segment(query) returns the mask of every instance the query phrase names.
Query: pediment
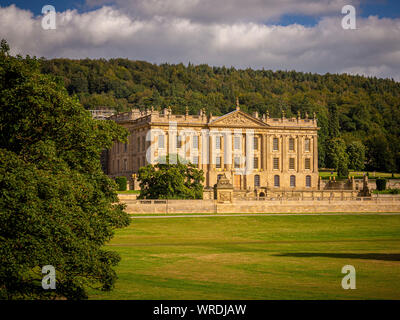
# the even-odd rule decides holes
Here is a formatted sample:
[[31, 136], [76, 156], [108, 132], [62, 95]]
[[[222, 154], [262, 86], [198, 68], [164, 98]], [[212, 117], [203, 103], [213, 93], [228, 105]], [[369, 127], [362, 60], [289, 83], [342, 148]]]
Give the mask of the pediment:
[[243, 112], [239, 110], [236, 110], [232, 112], [213, 120], [210, 124], [210, 126], [219, 126], [240, 127], [264, 127], [269, 126], [263, 122], [262, 121]]

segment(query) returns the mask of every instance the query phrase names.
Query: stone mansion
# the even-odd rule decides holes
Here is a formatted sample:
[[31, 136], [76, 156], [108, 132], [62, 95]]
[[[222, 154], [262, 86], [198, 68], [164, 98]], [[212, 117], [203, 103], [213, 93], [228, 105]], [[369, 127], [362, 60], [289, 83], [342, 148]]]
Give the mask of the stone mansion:
[[221, 177], [227, 177], [235, 190], [270, 190], [283, 191], [318, 190], [318, 161], [317, 134], [318, 128], [315, 116], [301, 118], [300, 113], [294, 118], [286, 118], [284, 113], [281, 118], [270, 118], [268, 113], [261, 116], [256, 112], [251, 115], [241, 111], [238, 102], [235, 110], [222, 116], [206, 115], [204, 109], [197, 115], [189, 115], [187, 110], [184, 115], [174, 115], [169, 107], [160, 112], [152, 109], [144, 111], [134, 109], [129, 112], [113, 115], [107, 118], [125, 127], [130, 133], [127, 144], [115, 142], [107, 155], [107, 171], [110, 177], [124, 176], [128, 178], [130, 189], [140, 189], [136, 177], [140, 167], [165, 159], [166, 155], [179, 155], [180, 159], [186, 159], [205, 172], [204, 188], [212, 188]]

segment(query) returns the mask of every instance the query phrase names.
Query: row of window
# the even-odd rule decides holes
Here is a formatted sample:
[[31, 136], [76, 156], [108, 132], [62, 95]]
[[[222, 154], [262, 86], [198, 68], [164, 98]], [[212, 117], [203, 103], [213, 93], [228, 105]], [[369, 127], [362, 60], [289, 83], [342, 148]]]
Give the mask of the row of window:
[[[241, 137], [235, 135], [234, 140], [234, 150], [240, 150], [241, 141]], [[158, 147], [162, 149], [165, 145], [164, 140], [164, 135], [158, 135]], [[221, 150], [221, 146], [222, 138], [221, 136], [216, 136], [215, 147], [217, 150]], [[198, 149], [199, 145], [199, 136], [193, 136], [192, 143], [194, 149]], [[273, 138], [273, 151], [279, 151], [279, 138]], [[295, 151], [295, 138], [289, 138], [289, 151]], [[178, 135], [176, 137], [176, 142], [177, 148], [182, 148], [182, 137]], [[258, 138], [254, 136], [253, 142], [253, 146], [254, 150], [258, 150], [259, 145]], [[310, 151], [310, 139], [306, 137], [305, 142], [305, 151], [308, 152]], [[139, 137], [138, 139], [138, 144], [140, 144]], [[138, 145], [138, 151], [140, 148]]]
[[[254, 178], [254, 186], [255, 188], [260, 187], [260, 175], [255, 175]], [[274, 178], [274, 187], [280, 187], [280, 177], [279, 175], [275, 175]], [[295, 175], [291, 175], [290, 178], [290, 187], [296, 187], [296, 177]], [[309, 175], [307, 175], [305, 179], [305, 183], [306, 187], [311, 187], [311, 176]], [[218, 181], [224, 175], [218, 175], [217, 178]]]
[[[275, 175], [274, 178], [274, 187], [280, 187], [280, 177], [279, 175]], [[296, 176], [292, 175], [290, 177], [290, 187], [296, 187]], [[305, 183], [306, 187], [311, 187], [311, 176], [309, 175], [308, 174], [305, 178]], [[256, 180], [255, 178], [255, 182], [256, 183]], [[257, 185], [255, 184], [255, 186]]]
[[[143, 137], [137, 137], [137, 152], [141, 151], [145, 151], [146, 143], [144, 135]], [[158, 148], [163, 149], [165, 145], [165, 135], [158, 135]], [[234, 138], [234, 150], [240, 150], [241, 138], [242, 137], [236, 136]], [[194, 150], [199, 148], [199, 136], [193, 136], [192, 143]], [[273, 138], [273, 151], [279, 151], [279, 138]], [[289, 138], [289, 151], [295, 151], [295, 138]], [[221, 140], [222, 142], [221, 136], [216, 136], [216, 143], [215, 147], [217, 150], [221, 150]], [[182, 137], [178, 135], [176, 137], [176, 142], [177, 148], [182, 148]], [[305, 142], [305, 151], [308, 152], [310, 151], [310, 139], [306, 137]], [[258, 142], [259, 139], [256, 137], [254, 137], [253, 144], [254, 150], [258, 150], [259, 143]], [[127, 152], [127, 145], [125, 142], [124, 147], [124, 152]], [[119, 143], [117, 143], [117, 151], [119, 154]]]
[[[289, 158], [289, 169], [294, 171], [295, 167], [295, 158]], [[254, 156], [253, 161], [253, 168], [258, 170], [259, 166], [259, 158]], [[273, 158], [273, 169], [279, 170], [279, 158]], [[311, 159], [306, 157], [305, 162], [305, 169], [310, 170], [311, 168]], [[234, 167], [236, 168], [240, 168], [240, 157], [234, 157]], [[216, 157], [216, 168], [221, 168], [221, 165], [222, 157]], [[195, 163], [197, 164], [198, 162], [198, 157], [194, 157], [194, 159], [197, 158]]]

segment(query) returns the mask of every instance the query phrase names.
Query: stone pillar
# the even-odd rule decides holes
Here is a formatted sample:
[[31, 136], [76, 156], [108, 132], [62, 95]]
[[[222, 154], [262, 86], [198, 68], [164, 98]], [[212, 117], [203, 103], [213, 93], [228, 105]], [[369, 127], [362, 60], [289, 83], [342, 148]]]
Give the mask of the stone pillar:
[[[280, 170], [282, 173], [286, 170], [283, 169], [287, 166], [285, 166], [286, 156], [286, 137], [287, 136], [283, 135], [281, 137], [282, 142], [281, 145], [281, 166]], [[282, 185], [282, 181], [280, 181], [281, 186]]]
[[298, 143], [297, 160], [297, 172], [301, 172], [302, 168], [303, 168], [302, 164], [303, 152], [303, 145], [302, 140], [303, 142], [303, 136], [298, 136]]
[[318, 155], [317, 136], [314, 136], [313, 139], [313, 171], [314, 173], [318, 172]]

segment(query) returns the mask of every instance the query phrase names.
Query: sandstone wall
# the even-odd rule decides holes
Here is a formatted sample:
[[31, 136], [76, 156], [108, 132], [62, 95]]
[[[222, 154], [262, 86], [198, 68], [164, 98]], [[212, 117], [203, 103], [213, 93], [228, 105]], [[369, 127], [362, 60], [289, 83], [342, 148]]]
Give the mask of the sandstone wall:
[[365, 198], [355, 198], [352, 200], [331, 200], [327, 199], [321, 200], [313, 199], [297, 200], [299, 199], [285, 200], [239, 200], [232, 203], [218, 203], [214, 200], [137, 200], [125, 195], [120, 200], [127, 204], [127, 212], [133, 214], [153, 214], [202, 213], [206, 213], [210, 214], [217, 213], [312, 213], [335, 212], [400, 212], [400, 196]]

